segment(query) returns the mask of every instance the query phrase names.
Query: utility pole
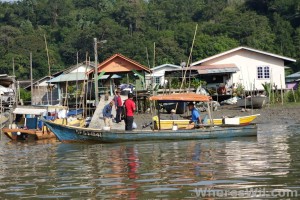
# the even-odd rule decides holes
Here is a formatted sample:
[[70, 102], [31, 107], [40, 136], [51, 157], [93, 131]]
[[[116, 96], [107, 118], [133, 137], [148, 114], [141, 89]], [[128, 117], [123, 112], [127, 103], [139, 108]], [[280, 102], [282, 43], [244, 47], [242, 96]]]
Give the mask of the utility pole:
[[94, 50], [95, 62], [94, 77], [95, 93], [95, 106], [97, 106], [99, 102], [99, 95], [98, 80], [98, 59], [97, 44], [97, 38], [94, 38]]

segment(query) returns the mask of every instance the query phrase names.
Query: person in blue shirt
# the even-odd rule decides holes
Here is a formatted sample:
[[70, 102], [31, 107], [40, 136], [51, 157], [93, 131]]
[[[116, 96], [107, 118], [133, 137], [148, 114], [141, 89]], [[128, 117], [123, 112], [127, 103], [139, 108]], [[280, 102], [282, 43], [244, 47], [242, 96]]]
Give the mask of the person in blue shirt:
[[190, 126], [187, 127], [189, 128], [199, 128], [202, 123], [201, 119], [201, 115], [199, 110], [195, 108], [193, 101], [192, 103], [191, 101], [188, 105], [189, 110], [191, 111], [192, 115], [190, 122]]
[[112, 101], [104, 107], [102, 112], [103, 114], [104, 123], [107, 128], [109, 126], [111, 129], [112, 127], [112, 108], [114, 104], [114, 101]]

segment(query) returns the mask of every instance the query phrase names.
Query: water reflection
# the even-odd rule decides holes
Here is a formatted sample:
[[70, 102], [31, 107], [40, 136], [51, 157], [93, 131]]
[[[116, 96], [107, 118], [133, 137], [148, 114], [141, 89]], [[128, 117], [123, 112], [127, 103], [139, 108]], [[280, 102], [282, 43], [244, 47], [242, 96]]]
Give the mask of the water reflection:
[[45, 143], [0, 143], [0, 198], [53, 198], [58, 199], [62, 198], [121, 199], [160, 198], [171, 199], [194, 198], [196, 194], [192, 191], [196, 188], [208, 188], [212, 190], [263, 187], [270, 189], [298, 189], [299, 181], [298, 181], [300, 161], [298, 143], [300, 137], [299, 126], [279, 126], [261, 125], [258, 137], [228, 139], [224, 140], [216, 140], [137, 143], [107, 144], [62, 144], [56, 141]]

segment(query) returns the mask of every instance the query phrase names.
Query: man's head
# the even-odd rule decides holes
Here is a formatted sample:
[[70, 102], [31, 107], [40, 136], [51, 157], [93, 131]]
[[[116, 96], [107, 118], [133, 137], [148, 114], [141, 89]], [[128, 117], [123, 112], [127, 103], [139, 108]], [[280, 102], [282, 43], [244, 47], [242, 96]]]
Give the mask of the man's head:
[[110, 104], [112, 107], [114, 105], [114, 101], [110, 101], [109, 105]]
[[118, 90], [116, 90], [116, 95], [120, 95], [120, 91]]
[[191, 101], [188, 105], [189, 110], [193, 110], [194, 108], [194, 103], [192, 102]]
[[133, 93], [128, 93], [128, 99], [133, 99]]
[[175, 114], [176, 113], [175, 109], [172, 109], [171, 112], [171, 114]]

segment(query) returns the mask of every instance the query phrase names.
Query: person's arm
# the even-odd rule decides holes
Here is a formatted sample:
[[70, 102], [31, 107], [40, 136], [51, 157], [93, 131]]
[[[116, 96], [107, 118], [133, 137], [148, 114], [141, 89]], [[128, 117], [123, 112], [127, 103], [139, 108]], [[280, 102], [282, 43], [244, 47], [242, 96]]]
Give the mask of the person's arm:
[[198, 120], [199, 120], [199, 124], [203, 124], [202, 123], [201, 115], [199, 115]]
[[132, 108], [134, 113], [136, 109], [136, 106], [134, 102], [133, 102], [132, 106], [134, 107]]

